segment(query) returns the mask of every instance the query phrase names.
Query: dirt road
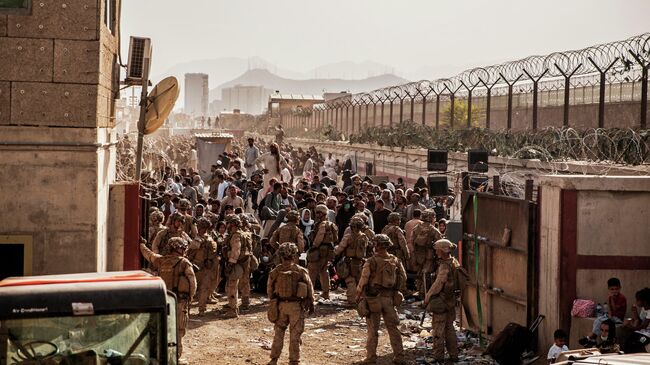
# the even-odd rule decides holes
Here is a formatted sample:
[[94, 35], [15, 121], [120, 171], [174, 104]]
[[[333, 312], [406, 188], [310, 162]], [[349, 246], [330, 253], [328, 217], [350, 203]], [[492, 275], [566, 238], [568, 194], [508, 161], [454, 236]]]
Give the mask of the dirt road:
[[[210, 311], [218, 305], [210, 306], [205, 316], [198, 318], [196, 307], [192, 308], [188, 331], [184, 340], [185, 350], [184, 357], [192, 364], [226, 364], [233, 365], [242, 364], [253, 365], [266, 364], [269, 360], [270, 348], [273, 336], [273, 325], [267, 320], [265, 297], [254, 296], [250, 310], [241, 313], [239, 319], [224, 319], [221, 313]], [[314, 315], [306, 319], [306, 327], [302, 338], [301, 357], [303, 365], [342, 364], [352, 364], [360, 362], [365, 356], [366, 328], [365, 320], [358, 317], [356, 310], [328, 304], [318, 304]], [[406, 303], [400, 310], [403, 320], [401, 326], [405, 347], [416, 347], [409, 336], [418, 336], [422, 329], [415, 328], [420, 311]], [[379, 364], [392, 364], [392, 353], [383, 324], [378, 348]], [[427, 353], [426, 349], [411, 348], [406, 350], [408, 361], [417, 364], [416, 359], [424, 357]], [[288, 330], [284, 348], [279, 363], [288, 364]], [[339, 293], [331, 295], [335, 304], [345, 297]], [[218, 306], [225, 306], [225, 301], [221, 297]]]

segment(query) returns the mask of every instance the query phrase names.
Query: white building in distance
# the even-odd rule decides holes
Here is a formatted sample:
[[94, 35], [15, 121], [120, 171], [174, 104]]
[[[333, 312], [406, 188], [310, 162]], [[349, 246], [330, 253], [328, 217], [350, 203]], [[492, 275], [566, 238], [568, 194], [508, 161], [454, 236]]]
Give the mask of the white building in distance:
[[209, 94], [208, 75], [201, 73], [190, 73], [185, 74], [184, 107], [184, 112], [194, 117], [203, 116], [208, 117], [208, 98]]

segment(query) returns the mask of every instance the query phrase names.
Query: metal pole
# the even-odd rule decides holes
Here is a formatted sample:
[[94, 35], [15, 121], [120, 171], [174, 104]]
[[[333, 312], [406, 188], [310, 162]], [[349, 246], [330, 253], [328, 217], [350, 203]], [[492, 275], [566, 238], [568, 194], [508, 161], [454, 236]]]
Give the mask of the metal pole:
[[647, 125], [647, 113], [648, 91], [648, 67], [650, 67], [650, 63], [646, 63], [636, 54], [629, 49], [629, 52], [636, 60], [642, 67], [642, 76], [641, 80], [642, 84], [641, 89], [641, 105], [640, 128], [645, 129]]
[[467, 105], [468, 109], [467, 114], [467, 128], [469, 129], [471, 128], [472, 112], [472, 96], [473, 88], [469, 90], [468, 91], [468, 100]]
[[524, 73], [530, 78], [533, 83], [533, 110], [532, 127], [535, 132], [538, 126], [538, 83], [541, 79], [548, 71], [548, 69], [543, 72], [538, 78], [535, 78], [531, 75], [524, 68]]
[[439, 128], [439, 120], [440, 102], [440, 94], [438, 93], [436, 93], [436, 113], [435, 111], [436, 119], [436, 130], [440, 129]]
[[512, 127], [512, 106], [513, 88], [514, 84], [524, 75], [519, 75], [512, 83], [508, 82], [506, 77], [501, 74], [500, 75], [501, 77], [508, 86], [508, 93], [507, 114], [507, 128], [509, 131]]
[[491, 94], [492, 88], [488, 88], [487, 90], [486, 107], [486, 129], [490, 130], [490, 126], [491, 102]]
[[393, 115], [393, 99], [390, 99], [390, 95], [388, 99], [390, 103], [389, 114], [389, 127], [392, 127], [393, 123], [393, 119], [392, 121]]
[[414, 96], [409, 99], [411, 99], [410, 112], [410, 119], [413, 123], [414, 121], [414, 104], [415, 100]]
[[599, 104], [598, 123], [599, 128], [604, 128], [605, 114], [605, 96], [606, 78], [606, 74], [609, 70], [619, 60], [618, 56], [606, 69], [602, 69], [595, 63], [591, 57], [588, 57], [588, 59], [600, 74], [599, 100]]
[[136, 181], [140, 181], [141, 175], [141, 170], [143, 151], [143, 141], [145, 126], [145, 122], [148, 93], [149, 62], [145, 61], [143, 67], [143, 76], [141, 88], [140, 109], [140, 114], [138, 122], [138, 137], [137, 141], [136, 164], [135, 177]]
[[452, 129], [453, 131], [455, 119], [455, 112], [454, 114], [455, 106], [455, 93], [451, 93], [450, 96], [450, 129]]

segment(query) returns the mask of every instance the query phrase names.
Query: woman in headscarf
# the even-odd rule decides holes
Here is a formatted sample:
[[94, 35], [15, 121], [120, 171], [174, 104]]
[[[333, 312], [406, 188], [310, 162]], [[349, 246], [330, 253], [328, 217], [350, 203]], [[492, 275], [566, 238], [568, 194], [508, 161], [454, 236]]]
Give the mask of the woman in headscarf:
[[301, 211], [301, 217], [299, 223], [299, 227], [302, 231], [304, 236], [305, 246], [305, 251], [311, 246], [310, 235], [311, 235], [312, 229], [314, 222], [311, 216], [311, 211], [306, 208]]
[[394, 199], [393, 197], [393, 193], [388, 189], [384, 189], [381, 194], [381, 199], [383, 200], [384, 204], [384, 208], [388, 210], [393, 211], [395, 207]]
[[269, 148], [269, 152], [263, 154], [257, 159], [256, 163], [264, 165], [265, 172], [263, 178], [265, 188], [273, 177], [274, 178], [279, 181], [281, 181], [281, 173], [283, 168], [287, 167], [286, 160], [281, 156], [278, 144], [276, 143], [272, 143]]

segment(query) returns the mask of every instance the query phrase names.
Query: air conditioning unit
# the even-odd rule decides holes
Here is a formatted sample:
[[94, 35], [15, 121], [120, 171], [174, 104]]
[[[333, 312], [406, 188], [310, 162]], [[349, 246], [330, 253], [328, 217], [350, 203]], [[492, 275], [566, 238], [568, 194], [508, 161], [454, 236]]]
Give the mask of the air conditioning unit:
[[126, 82], [128, 84], [141, 84], [143, 79], [148, 79], [148, 70], [150, 70], [151, 57], [152, 53], [151, 38], [135, 37], [130, 37], [129, 54], [127, 69]]

